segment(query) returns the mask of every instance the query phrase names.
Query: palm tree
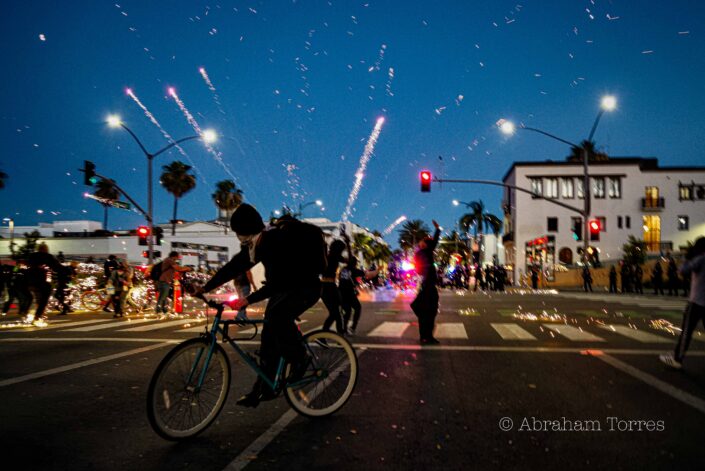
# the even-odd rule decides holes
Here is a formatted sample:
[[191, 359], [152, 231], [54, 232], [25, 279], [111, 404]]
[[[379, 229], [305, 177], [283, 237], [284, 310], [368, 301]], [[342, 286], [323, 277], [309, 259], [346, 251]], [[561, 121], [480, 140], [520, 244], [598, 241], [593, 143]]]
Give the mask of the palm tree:
[[378, 267], [383, 264], [387, 265], [392, 256], [392, 252], [388, 245], [385, 243], [374, 241], [372, 245], [373, 256], [373, 260], [377, 263]]
[[170, 164], [162, 166], [163, 172], [160, 178], [160, 182], [165, 189], [174, 196], [174, 202], [172, 224], [172, 236], [175, 235], [175, 228], [177, 217], [177, 209], [178, 199], [196, 187], [196, 179], [194, 175], [189, 172], [192, 167], [179, 161], [175, 161]]
[[357, 233], [353, 235], [352, 248], [355, 252], [361, 252], [363, 258], [366, 263], [371, 263], [374, 259], [374, 239], [366, 234], [362, 233]]
[[444, 236], [441, 239], [439, 243], [439, 261], [442, 265], [446, 265], [450, 262], [450, 258], [453, 253], [458, 253], [465, 259], [467, 259], [468, 249], [466, 242], [462, 239], [457, 231], [452, 231], [450, 235]]
[[414, 248], [419, 241], [430, 235], [430, 231], [427, 225], [422, 221], [417, 219], [415, 220], [407, 220], [399, 231], [399, 239], [398, 239], [400, 247], [405, 251]]
[[100, 179], [96, 184], [96, 189], [94, 193], [94, 196], [100, 199], [99, 202], [104, 208], [104, 222], [103, 226], [105, 230], [108, 230], [108, 209], [111, 205], [112, 202], [116, 201], [119, 197], [119, 193], [118, 191], [110, 180]]
[[480, 200], [471, 202], [468, 205], [471, 211], [460, 218], [459, 223], [461, 227], [467, 232], [474, 225], [474, 234], [477, 241], [480, 253], [480, 260], [482, 260], [482, 240], [485, 227], [497, 235], [501, 232], [502, 222], [498, 217], [492, 214], [485, 212], [485, 207], [483, 202]]
[[5, 185], [5, 181], [8, 177], [8, 175], [4, 172], [0, 171], [0, 189], [4, 189]]
[[606, 161], [610, 159], [607, 154], [603, 152], [597, 151], [594, 141], [583, 140], [579, 146], [571, 146], [571, 153], [567, 159], [572, 162], [582, 162], [584, 158], [584, 151], [587, 151], [588, 155], [588, 162], [595, 161]]
[[[216, 190], [212, 195], [215, 204], [220, 211], [219, 219], [223, 221], [227, 220], [235, 209], [242, 203], [242, 190], [238, 189], [233, 180], [224, 180], [216, 183]], [[227, 223], [225, 231], [227, 234]]]

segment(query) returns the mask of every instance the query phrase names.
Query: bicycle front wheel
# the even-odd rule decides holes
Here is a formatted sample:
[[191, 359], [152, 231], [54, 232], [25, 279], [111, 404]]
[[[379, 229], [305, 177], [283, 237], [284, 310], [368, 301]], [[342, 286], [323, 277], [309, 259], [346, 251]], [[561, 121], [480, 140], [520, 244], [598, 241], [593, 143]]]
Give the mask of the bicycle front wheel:
[[[358, 373], [358, 366], [356, 354], [350, 343], [338, 334], [322, 330], [309, 333], [303, 337], [307, 352], [311, 357], [311, 361], [301, 380], [286, 387], [286, 398], [291, 407], [301, 414], [308, 417], [323, 417], [332, 414], [343, 407], [352, 394], [356, 384]], [[287, 369], [287, 376], [289, 376], [291, 365]]]
[[207, 428], [215, 419], [223, 407], [228, 394], [231, 380], [229, 360], [222, 346], [215, 344], [210, 360], [206, 368], [202, 384], [198, 386], [208, 355], [211, 344], [207, 339], [197, 338], [180, 344], [169, 352], [156, 369], [148, 389], [147, 406], [148, 417], [151, 425], [158, 435], [168, 440], [180, 440], [195, 436]]
[[83, 294], [80, 299], [82, 306], [87, 310], [94, 311], [98, 311], [103, 306], [104, 300], [99, 291], [95, 290], [91, 290], [93, 291], [88, 291]]

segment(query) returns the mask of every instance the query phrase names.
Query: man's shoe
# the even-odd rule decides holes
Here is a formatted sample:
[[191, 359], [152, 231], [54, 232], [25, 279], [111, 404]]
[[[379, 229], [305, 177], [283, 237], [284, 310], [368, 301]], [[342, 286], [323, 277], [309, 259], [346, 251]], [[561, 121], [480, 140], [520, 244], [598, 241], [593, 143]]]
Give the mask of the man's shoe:
[[311, 356], [307, 354], [298, 364], [292, 367], [289, 377], [287, 379], [287, 383], [294, 383], [301, 380], [304, 376], [308, 368], [311, 364], [312, 360]]
[[236, 403], [238, 405], [251, 408], [255, 408], [259, 405], [260, 401], [260, 394], [253, 391], [247, 394], [242, 396]]
[[678, 361], [674, 358], [672, 354], [663, 354], [659, 356], [660, 361], [669, 367], [673, 369], [680, 370], [682, 369], [682, 363]]
[[107, 308], [103, 308], [103, 311], [107, 313], [109, 313], [113, 312], [113, 311]]
[[429, 338], [427, 339], [421, 339], [420, 342], [422, 346], [425, 345], [437, 345], [441, 343], [436, 339], [434, 338]]

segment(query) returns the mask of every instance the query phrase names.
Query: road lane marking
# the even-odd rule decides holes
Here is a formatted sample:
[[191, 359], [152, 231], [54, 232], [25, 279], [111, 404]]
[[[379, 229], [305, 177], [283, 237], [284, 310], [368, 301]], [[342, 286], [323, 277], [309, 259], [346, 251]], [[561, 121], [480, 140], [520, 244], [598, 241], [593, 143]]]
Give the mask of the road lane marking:
[[410, 326], [410, 322], [395, 322], [385, 321], [367, 334], [367, 336], [374, 337], [391, 337], [398, 338], [402, 337], [407, 328]]
[[442, 339], [468, 339], [468, 335], [463, 323], [438, 323], [435, 330], [434, 337]]
[[608, 325], [600, 325], [599, 327], [608, 331], [611, 331], [623, 336], [642, 343], [673, 343], [673, 339], [670, 339], [644, 331], [634, 329], [624, 325], [606, 324]]
[[491, 327], [505, 340], [528, 340], [530, 341], [537, 340], [535, 336], [534, 336], [524, 329], [518, 325], [514, 323], [490, 323]]
[[[181, 325], [194, 322], [197, 319], [180, 319], [176, 320], [167, 322], [159, 322], [155, 324], [124, 329], [120, 329], [117, 331], [124, 332], [140, 332], [147, 331], [156, 330], [169, 327]], [[156, 319], [149, 319], [153, 321]]]
[[0, 381], [0, 387], [2, 387], [48, 376], [80, 368], [118, 359], [172, 345], [172, 342], [162, 342], [157, 344], [138, 348], [124, 352], [118, 353], [59, 367], [33, 373], [21, 376]]
[[[255, 460], [262, 451], [299, 415], [292, 409], [287, 410], [278, 420], [256, 439], [250, 445], [240, 452], [236, 458], [224, 468], [224, 471], [239, 471], [243, 469]], [[309, 397], [312, 402], [315, 397], [324, 391], [334, 381], [331, 381], [315, 392]], [[360, 349], [357, 353], [358, 359], [364, 353], [364, 349]], [[339, 374], [342, 367], [332, 373], [331, 376]]]
[[575, 327], [567, 325], [563, 325], [543, 324], [544, 327], [572, 341], [593, 342], [605, 342], [603, 338], [599, 337]]
[[67, 332], [86, 332], [107, 329], [117, 327], [122, 324], [123, 325], [139, 324], [149, 322], [153, 322], [157, 319], [138, 319], [129, 321], [121, 320], [115, 320], [111, 321], [107, 324], [98, 325], [94, 325], [64, 330]]
[[58, 324], [54, 324], [50, 323], [47, 327], [38, 327], [31, 325], [21, 328], [2, 330], [2, 332], [21, 331], [26, 331], [26, 329], [32, 329], [32, 332], [48, 330], [63, 328], [70, 326], [83, 325], [110, 322], [112, 321], [108, 319], [99, 319], [97, 320], [85, 320], [69, 322], [63, 322]]
[[673, 386], [616, 358], [601, 351], [590, 351], [587, 353], [616, 368], [674, 398], [694, 408], [705, 414], [705, 400], [704, 400], [689, 393]]

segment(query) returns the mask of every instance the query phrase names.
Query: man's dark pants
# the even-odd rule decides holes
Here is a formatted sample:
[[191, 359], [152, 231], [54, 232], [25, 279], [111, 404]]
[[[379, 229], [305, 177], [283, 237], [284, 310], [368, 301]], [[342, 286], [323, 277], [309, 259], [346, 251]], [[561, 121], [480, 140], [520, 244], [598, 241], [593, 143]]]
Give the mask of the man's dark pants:
[[421, 340], [428, 340], [433, 338], [433, 332], [435, 325], [435, 319], [437, 314], [439, 303], [439, 295], [436, 286], [422, 286], [414, 301], [410, 304], [412, 309], [419, 320], [419, 332]]
[[705, 327], [705, 306], [693, 303], [689, 303], [686, 308], [684, 314], [681, 333], [679, 339], [675, 348], [674, 357], [678, 362], [682, 362], [686, 352], [688, 349], [694, 331], [697, 326], [698, 322], [702, 321]]

